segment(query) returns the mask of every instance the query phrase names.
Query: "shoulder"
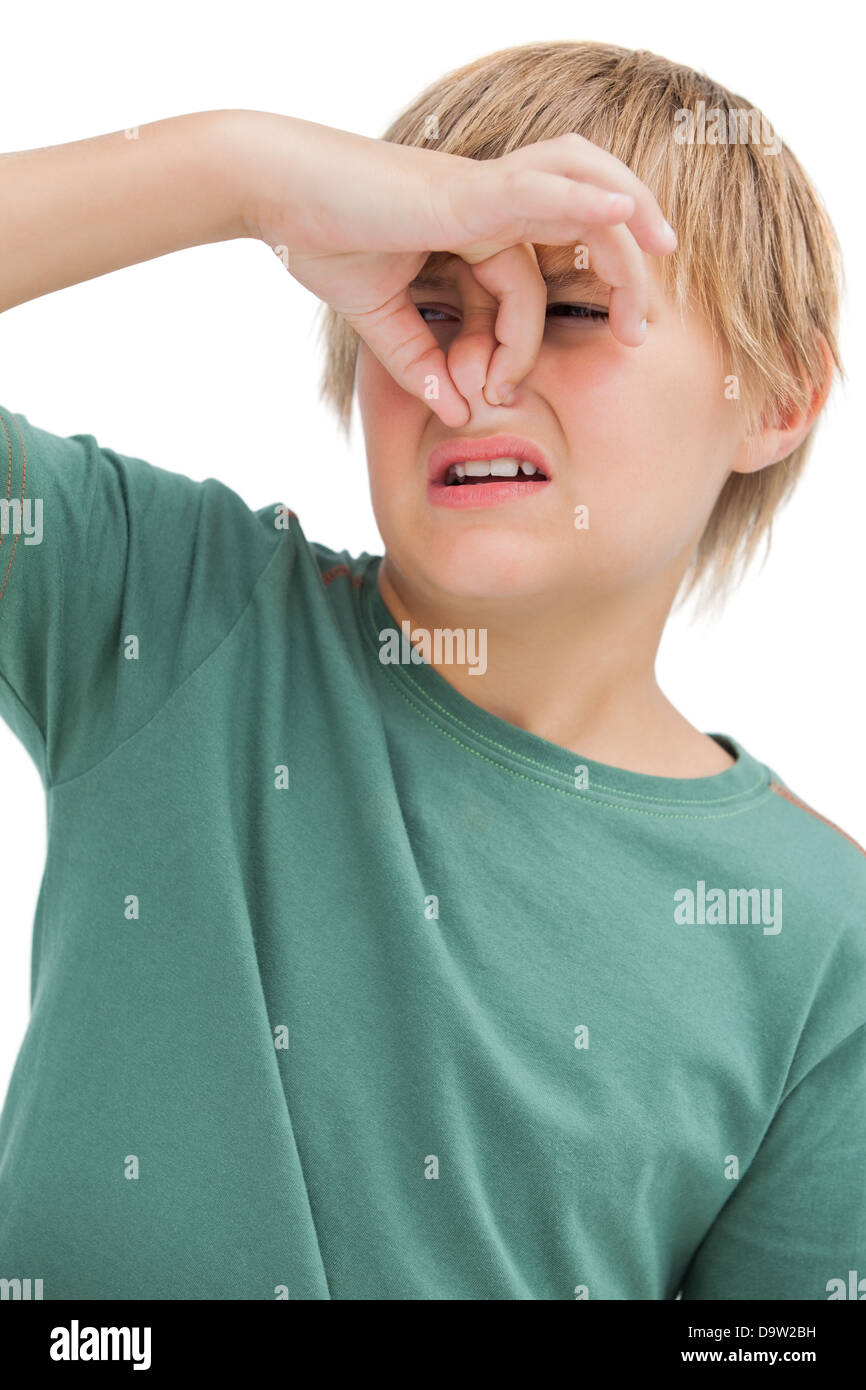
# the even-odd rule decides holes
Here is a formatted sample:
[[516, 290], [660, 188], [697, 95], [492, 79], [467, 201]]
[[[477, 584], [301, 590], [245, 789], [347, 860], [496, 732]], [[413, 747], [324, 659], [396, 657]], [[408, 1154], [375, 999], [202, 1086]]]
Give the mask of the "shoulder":
[[788, 860], [798, 868], [800, 877], [813, 883], [817, 892], [833, 896], [850, 892], [852, 909], [858, 904], [866, 917], [866, 848], [845, 828], [804, 797], [768, 767], [767, 792], [775, 833], [779, 841], [779, 853], [784, 848]]
[[796, 833], [815, 845], [824, 847], [841, 856], [842, 860], [853, 869], [855, 865], [866, 875], [866, 848], [842, 827], [805, 800], [782, 781], [775, 773], [771, 773], [767, 789], [794, 809], [789, 821]]
[[866, 850], [849, 831], [784, 782], [772, 769], [768, 769], [765, 833], [759, 845], [761, 856], [783, 887], [787, 920], [801, 947], [820, 968], [820, 978], [841, 996], [851, 994], [852, 1015], [863, 1021], [866, 1011]]
[[255, 513], [263, 525], [275, 525], [287, 535], [299, 578], [304, 578], [320, 593], [326, 594], [329, 601], [338, 603], [375, 582], [375, 568], [380, 558], [365, 551], [353, 553], [346, 549], [337, 550], [326, 544], [308, 540], [297, 512], [284, 504], [274, 504]]

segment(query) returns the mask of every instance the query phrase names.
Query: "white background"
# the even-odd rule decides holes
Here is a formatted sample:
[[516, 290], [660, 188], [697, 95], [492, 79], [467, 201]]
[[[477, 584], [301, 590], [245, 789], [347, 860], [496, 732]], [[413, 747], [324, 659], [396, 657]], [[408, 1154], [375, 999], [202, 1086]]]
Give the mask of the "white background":
[[[848, 282], [841, 343], [849, 384], [838, 386], [820, 427], [806, 475], [777, 525], [771, 557], [713, 622], [675, 615], [664, 638], [658, 670], [663, 689], [696, 727], [732, 734], [817, 809], [866, 843], [862, 670], [863, 536], [866, 496], [857, 410], [863, 392], [863, 291], [861, 49], [848, 30], [854, 7], [827, 1], [817, 8], [728, 0], [723, 6], [612, 1], [599, 8], [547, 0], [521, 5], [370, 3], [305, 5], [259, 0], [220, 4], [157, 0], [141, 6], [83, 2], [8, 6], [3, 16], [0, 151], [21, 150], [66, 142], [196, 110], [242, 107], [282, 112], [376, 137], [431, 79], [494, 49], [537, 40], [590, 39], [649, 49], [709, 73], [765, 113], [816, 182], [843, 242]], [[348, 447], [318, 397], [317, 301], [287, 275], [276, 257], [261, 243], [239, 241], [180, 252], [13, 308], [0, 319], [0, 405], [57, 434], [92, 433], [102, 445], [199, 479], [215, 475], [255, 507], [284, 499], [299, 515], [308, 538], [355, 552], [381, 550], [368, 496], [359, 420]], [[46, 852], [44, 795], [37, 771], [5, 725], [0, 724], [0, 1097], [4, 1092], [27, 1022], [32, 921]]]

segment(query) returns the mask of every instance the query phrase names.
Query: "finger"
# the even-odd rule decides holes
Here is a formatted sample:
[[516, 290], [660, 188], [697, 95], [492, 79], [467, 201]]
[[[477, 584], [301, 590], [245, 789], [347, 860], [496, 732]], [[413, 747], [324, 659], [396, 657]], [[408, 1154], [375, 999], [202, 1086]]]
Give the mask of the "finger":
[[[640, 248], [619, 211], [611, 212], [612, 202], [606, 193], [553, 174], [528, 169], [516, 171], [507, 204], [501, 187], [489, 195], [487, 206], [488, 226], [508, 240], [555, 246], [573, 244], [577, 241], [588, 246], [593, 270], [604, 282], [611, 285], [610, 314], [611, 332], [628, 346], [637, 346], [645, 339], [641, 324], [647, 315], [648, 291], [646, 268]], [[474, 266], [476, 256], [484, 247], [496, 254], [503, 248], [494, 240], [456, 249], [454, 253]], [[513, 206], [521, 210], [519, 215], [513, 211]]]
[[666, 255], [676, 248], [676, 235], [665, 219], [656, 199], [648, 187], [626, 164], [611, 153], [576, 133], [569, 134], [525, 146], [502, 159], [518, 168], [528, 167], [557, 174], [609, 191], [629, 195], [634, 202], [634, 212], [628, 219], [628, 226], [638, 244], [649, 254]]
[[419, 313], [406, 288], [375, 312], [343, 315], [397, 383], [410, 394], [423, 401], [450, 428], [466, 425], [470, 417], [469, 407], [451, 379], [445, 354], [431, 330]]
[[581, 183], [550, 173], [527, 168], [511, 170], [506, 176], [489, 172], [480, 180], [469, 180], [471, 189], [465, 185], [452, 197], [451, 238], [447, 246], [430, 248], [450, 250], [472, 265], [484, 260], [519, 242], [553, 245], [565, 245], [577, 241], [589, 227], [622, 224], [633, 213], [634, 205], [630, 197]]
[[647, 270], [643, 255], [630, 230], [623, 226], [593, 229], [587, 236], [589, 267], [603, 282], [611, 286], [608, 308], [609, 326], [614, 335], [627, 346], [639, 346], [645, 339], [649, 292]]
[[499, 306], [494, 326], [496, 345], [487, 367], [484, 394], [489, 405], [501, 404], [508, 391], [528, 374], [537, 358], [545, 331], [547, 292], [534, 249], [530, 243], [519, 243], [472, 267], [472, 274], [481, 286], [498, 301]]

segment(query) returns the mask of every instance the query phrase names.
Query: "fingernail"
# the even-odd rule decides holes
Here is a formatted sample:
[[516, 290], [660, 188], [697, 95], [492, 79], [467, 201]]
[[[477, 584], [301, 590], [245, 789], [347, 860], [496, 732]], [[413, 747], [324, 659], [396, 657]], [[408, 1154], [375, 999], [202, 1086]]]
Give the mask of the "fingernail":
[[500, 389], [499, 394], [499, 405], [510, 405], [513, 399], [515, 391], [514, 385], [510, 383], [504, 383]]
[[642, 337], [645, 335], [647, 327], [647, 319], [644, 317], [640, 322], [639, 327], [639, 331]]
[[668, 235], [668, 239], [676, 246], [677, 240], [676, 233], [671, 225], [666, 220], [665, 224], [665, 228]]

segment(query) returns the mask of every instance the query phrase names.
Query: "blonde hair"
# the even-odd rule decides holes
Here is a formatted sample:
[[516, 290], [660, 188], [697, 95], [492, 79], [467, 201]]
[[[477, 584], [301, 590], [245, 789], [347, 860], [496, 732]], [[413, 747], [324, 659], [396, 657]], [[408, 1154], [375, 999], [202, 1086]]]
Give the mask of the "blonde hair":
[[[678, 250], [658, 263], [666, 292], [704, 316], [723, 348], [749, 429], [788, 407], [807, 407], [815, 390], [829, 388], [828, 369], [817, 338], [823, 333], [836, 368], [844, 376], [836, 338], [842, 275], [841, 257], [835, 232], [816, 190], [789, 148], [774, 135], [773, 153], [743, 133], [743, 113], [751, 113], [751, 132], [769, 130], [765, 117], [748, 102], [702, 74], [649, 52], [596, 43], [568, 41], [530, 44], [496, 51], [444, 76], [421, 93], [387, 128], [382, 139], [482, 160], [498, 157], [531, 143], [575, 131], [617, 156], [650, 188], [678, 235]], [[682, 599], [704, 585], [705, 601], [720, 597], [751, 561], [763, 535], [769, 551], [772, 518], [802, 473], [812, 441], [812, 432], [787, 458], [749, 474], [731, 473], [720, 492], [685, 577]], [[344, 433], [349, 433], [359, 335], [331, 308], [323, 305], [325, 354], [320, 394], [335, 411]], [[699, 102], [710, 120], [715, 109], [730, 126], [723, 143], [681, 143], [677, 133], [685, 112], [699, 113]]]

